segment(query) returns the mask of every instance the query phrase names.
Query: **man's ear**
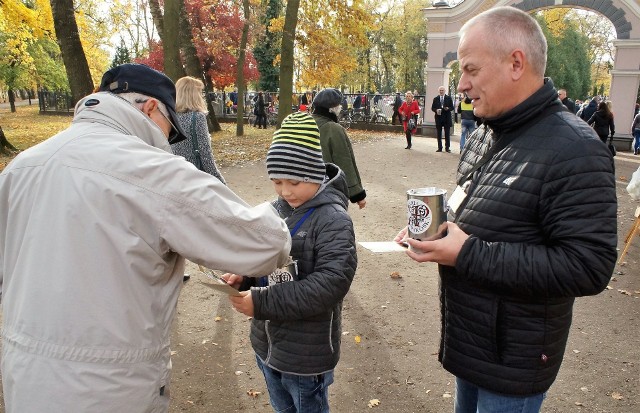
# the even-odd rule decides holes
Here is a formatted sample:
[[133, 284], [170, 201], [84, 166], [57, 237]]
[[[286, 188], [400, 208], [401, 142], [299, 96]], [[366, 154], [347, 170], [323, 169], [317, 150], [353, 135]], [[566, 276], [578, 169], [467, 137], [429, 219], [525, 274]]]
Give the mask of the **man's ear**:
[[523, 76], [525, 71], [525, 67], [528, 63], [525, 53], [519, 49], [515, 49], [509, 57], [511, 66], [512, 80], [519, 80]]
[[141, 110], [146, 114], [149, 116], [156, 109], [158, 105], [158, 101], [157, 100], [153, 98], [149, 98], [143, 105]]

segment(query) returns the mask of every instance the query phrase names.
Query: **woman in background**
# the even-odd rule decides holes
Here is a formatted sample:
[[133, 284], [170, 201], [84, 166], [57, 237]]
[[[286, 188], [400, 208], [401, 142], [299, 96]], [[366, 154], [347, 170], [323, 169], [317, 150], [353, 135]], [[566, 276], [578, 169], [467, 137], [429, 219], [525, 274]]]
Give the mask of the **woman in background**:
[[598, 104], [597, 111], [588, 119], [587, 124], [592, 125], [595, 131], [603, 142], [606, 143], [610, 131], [612, 138], [615, 133], [614, 116], [606, 102], [603, 101]]
[[180, 125], [187, 134], [189, 138], [170, 146], [175, 154], [181, 156], [201, 170], [214, 176], [226, 185], [225, 181], [218, 169], [213, 156], [210, 136], [208, 130], [206, 117], [207, 107], [202, 93], [204, 88], [203, 82], [196, 78], [187, 76], [179, 79], [176, 83], [176, 109]]
[[[414, 96], [412, 92], [407, 91], [405, 95], [405, 100], [400, 107], [398, 111], [403, 122], [403, 126], [405, 133], [407, 144], [406, 149], [411, 149], [412, 145], [411, 140], [413, 132], [414, 134], [417, 130], [417, 121], [416, 123], [417, 115], [421, 112], [418, 103], [414, 100]], [[410, 120], [413, 120], [412, 124], [408, 124]]]

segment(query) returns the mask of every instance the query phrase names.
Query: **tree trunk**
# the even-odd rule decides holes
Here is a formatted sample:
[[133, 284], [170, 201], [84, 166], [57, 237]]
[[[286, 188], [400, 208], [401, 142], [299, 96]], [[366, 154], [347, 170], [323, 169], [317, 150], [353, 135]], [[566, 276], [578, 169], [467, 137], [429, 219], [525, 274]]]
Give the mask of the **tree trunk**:
[[165, 7], [163, 21], [164, 39], [163, 37], [164, 67], [164, 73], [175, 82], [181, 77], [185, 75], [184, 69], [181, 63], [179, 45], [180, 47], [180, 11], [183, 7], [183, 0], [165, 0]]
[[240, 44], [239, 55], [237, 62], [237, 75], [236, 82], [238, 89], [237, 119], [236, 132], [236, 136], [240, 136], [244, 135], [244, 117], [245, 89], [244, 68], [249, 28], [250, 7], [249, 0], [243, 0], [244, 17], [244, 21]]
[[183, 1], [181, 1], [180, 18], [180, 41], [183, 54], [185, 58], [186, 74], [195, 78], [203, 80], [205, 84], [205, 94], [207, 105], [209, 112], [207, 118], [208, 132], [216, 132], [222, 130], [218, 122], [210, 100], [208, 92], [212, 89], [206, 87], [207, 83], [200, 60], [193, 42], [193, 36], [191, 24], [187, 17], [186, 8]]
[[213, 92], [213, 84], [210, 78], [205, 74], [202, 79], [204, 83], [204, 92], [207, 98], [207, 109], [209, 109], [209, 118], [211, 121], [211, 125], [207, 121], [207, 125], [209, 128], [209, 133], [214, 132], [220, 132], [222, 129], [219, 122], [214, 109], [213, 108], [213, 103], [210, 97], [209, 92]]
[[17, 152], [18, 152], [18, 149], [16, 148], [7, 140], [5, 135], [2, 129], [2, 127], [0, 127], [0, 153], [7, 156], [11, 156]]
[[161, 41], [164, 42], [164, 26], [162, 10], [160, 7], [158, 0], [149, 0], [149, 4], [150, 12], [152, 16], [154, 24], [158, 32], [158, 37], [159, 35]]
[[82, 98], [93, 91], [93, 82], [84, 51], [81, 43], [74, 12], [73, 0], [50, 0], [54, 23], [54, 27], [57, 39], [61, 52], [71, 91], [72, 99], [74, 104]]
[[17, 112], [16, 111], [15, 98], [15, 94], [12, 88], [9, 88], [8, 91], [8, 95], [10, 107], [10, 111], [13, 113]]
[[291, 113], [293, 86], [294, 52], [295, 31], [297, 25], [300, 0], [291, 0], [287, 2], [285, 14], [285, 20], [283, 30], [281, 52], [280, 75], [280, 94], [278, 116], [278, 128], [284, 118]]

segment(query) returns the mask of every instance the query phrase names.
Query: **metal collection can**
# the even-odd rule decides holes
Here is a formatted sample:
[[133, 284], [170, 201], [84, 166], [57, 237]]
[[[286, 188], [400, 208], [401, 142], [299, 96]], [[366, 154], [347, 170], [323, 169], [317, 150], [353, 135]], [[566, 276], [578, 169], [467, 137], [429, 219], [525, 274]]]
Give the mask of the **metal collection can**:
[[446, 221], [447, 214], [446, 203], [446, 190], [434, 187], [425, 187], [421, 188], [411, 189], [407, 191], [407, 203], [408, 231], [407, 235], [411, 238], [418, 240], [426, 240], [438, 233], [438, 228], [442, 223]]

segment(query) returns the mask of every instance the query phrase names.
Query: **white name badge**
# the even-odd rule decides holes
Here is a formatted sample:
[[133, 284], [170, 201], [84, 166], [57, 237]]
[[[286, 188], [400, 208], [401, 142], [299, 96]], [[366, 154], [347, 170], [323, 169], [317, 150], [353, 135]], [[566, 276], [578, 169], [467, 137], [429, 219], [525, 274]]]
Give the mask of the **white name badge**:
[[448, 205], [450, 210], [455, 214], [467, 195], [462, 187], [458, 185], [448, 200]]

